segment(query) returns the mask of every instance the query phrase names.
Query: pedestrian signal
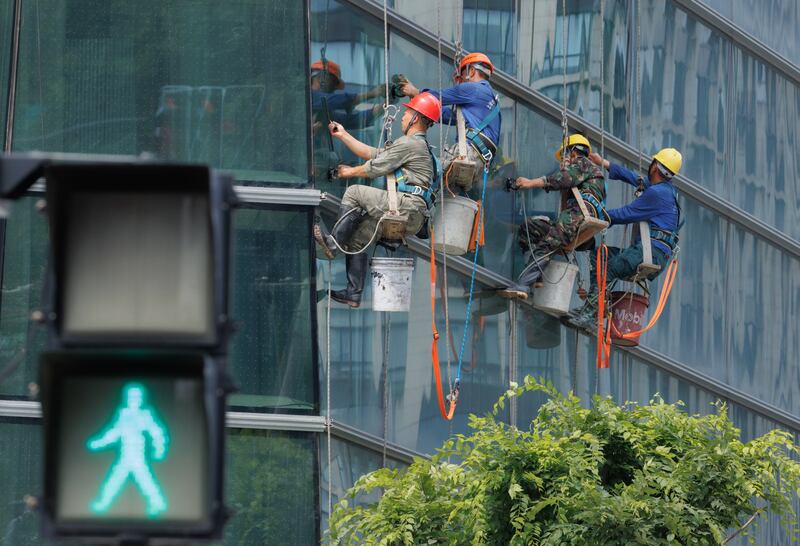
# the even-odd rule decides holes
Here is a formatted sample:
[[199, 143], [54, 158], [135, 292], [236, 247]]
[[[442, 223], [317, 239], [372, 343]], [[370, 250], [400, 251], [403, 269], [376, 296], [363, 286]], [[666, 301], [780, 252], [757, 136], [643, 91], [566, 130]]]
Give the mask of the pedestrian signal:
[[50, 532], [59, 537], [143, 536], [208, 538], [219, 535], [223, 520], [221, 463], [223, 456], [224, 397], [216, 375], [217, 363], [201, 354], [144, 351], [72, 351], [44, 353], [41, 361], [46, 473], [44, 500], [45, 517]]

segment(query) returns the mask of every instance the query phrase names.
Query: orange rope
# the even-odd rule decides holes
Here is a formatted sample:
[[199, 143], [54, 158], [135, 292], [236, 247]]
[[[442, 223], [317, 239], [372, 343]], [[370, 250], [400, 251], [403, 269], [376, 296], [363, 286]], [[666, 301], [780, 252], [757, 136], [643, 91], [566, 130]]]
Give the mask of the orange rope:
[[596, 364], [597, 369], [604, 369], [609, 368], [610, 363], [611, 337], [611, 320], [607, 317], [605, 295], [607, 282], [608, 248], [604, 243], [597, 248], [596, 272], [596, 276], [598, 291], [597, 345]]
[[430, 230], [430, 282], [431, 304], [432, 338], [432, 363], [437, 393], [438, 402], [440, 413], [443, 419], [448, 420], [452, 420], [455, 412], [457, 401], [457, 396], [450, 397], [448, 410], [445, 406], [445, 399], [442, 386], [441, 374], [438, 347], [438, 340], [440, 336], [435, 323], [435, 306], [436, 284], [436, 268], [433, 241], [434, 241], [434, 229], [431, 223]]
[[468, 248], [469, 252], [475, 252], [477, 246], [483, 247], [485, 244], [485, 231], [483, 223], [483, 216], [481, 212], [482, 203], [479, 199], [476, 203], [478, 207], [476, 211], [469, 243]]
[[612, 323], [614, 331], [614, 335], [619, 338], [626, 339], [636, 338], [654, 326], [660, 317], [664, 309], [675, 279], [678, 265], [677, 259], [673, 259], [668, 266], [665, 278], [665, 283], [660, 294], [657, 306], [652, 317], [646, 326], [640, 330], [621, 334]]

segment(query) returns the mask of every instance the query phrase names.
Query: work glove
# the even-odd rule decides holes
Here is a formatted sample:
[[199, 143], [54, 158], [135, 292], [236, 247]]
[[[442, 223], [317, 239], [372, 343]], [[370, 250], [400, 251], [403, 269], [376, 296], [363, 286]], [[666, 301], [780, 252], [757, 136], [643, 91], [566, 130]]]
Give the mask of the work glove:
[[391, 76], [390, 89], [390, 97], [393, 102], [405, 96], [403, 92], [403, 86], [409, 82], [406, 76], [402, 74], [395, 74]]
[[516, 182], [516, 178], [507, 177], [506, 179], [505, 177], [505, 190], [506, 192], [517, 191], [519, 188]]

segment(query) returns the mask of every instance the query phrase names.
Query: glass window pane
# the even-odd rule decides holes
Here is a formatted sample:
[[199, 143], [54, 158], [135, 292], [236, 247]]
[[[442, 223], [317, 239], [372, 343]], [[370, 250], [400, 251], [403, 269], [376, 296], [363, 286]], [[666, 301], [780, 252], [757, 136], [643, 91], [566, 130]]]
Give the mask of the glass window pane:
[[235, 513], [226, 525], [224, 545], [261, 546], [267, 544], [286, 544], [310, 546], [319, 544], [318, 529], [317, 441], [315, 434], [261, 430], [233, 430], [228, 435], [226, 469], [226, 501]]
[[[440, 418], [431, 363], [431, 339], [429, 262], [416, 257], [410, 313], [379, 313], [371, 310], [372, 292], [369, 279], [360, 308], [353, 310], [333, 302], [331, 310], [331, 405], [333, 418], [379, 437], [384, 437], [384, 378], [382, 362], [385, 349], [388, 355], [389, 441], [417, 451], [430, 452], [447, 438], [451, 432], [465, 432], [468, 413], [485, 413], [507, 387], [509, 379], [508, 359], [509, 337], [508, 303], [476, 283], [467, 336], [463, 337], [470, 279], [450, 271], [448, 276], [450, 335], [445, 324], [442, 298], [444, 282], [440, 273], [437, 283], [437, 326], [441, 336], [439, 343], [442, 378], [447, 395], [449, 357], [451, 380], [457, 376], [458, 356], [463, 346], [461, 393], [455, 419], [449, 423]], [[324, 297], [318, 304], [320, 351], [326, 352], [326, 323], [327, 301]], [[332, 265], [334, 290], [344, 286], [344, 263], [337, 260]], [[327, 289], [328, 263], [318, 261], [318, 290]], [[388, 351], [384, 344], [387, 319], [390, 323]]]
[[[354, 165], [362, 162], [336, 139], [331, 139], [327, 129], [328, 117], [340, 123], [356, 138], [370, 145], [377, 145], [382, 125], [385, 90], [381, 85], [384, 79], [384, 39], [382, 22], [345, 3], [335, 0], [311, 0], [311, 25], [310, 62], [326, 69], [312, 69], [310, 74], [313, 121], [314, 176], [316, 188], [340, 196], [344, 193], [348, 181], [328, 178], [327, 172], [341, 163]], [[338, 77], [331, 75], [338, 72]]]
[[311, 212], [307, 209], [287, 207], [283, 208], [239, 208], [234, 215], [235, 236], [233, 282], [233, 316], [239, 327], [232, 339], [230, 360], [232, 371], [240, 391], [229, 398], [231, 406], [270, 411], [313, 412], [316, 408], [316, 369], [312, 341], [311, 272]]
[[31, 312], [40, 308], [49, 250], [47, 217], [34, 209], [36, 198], [26, 197], [15, 203], [7, 220], [2, 265], [2, 291], [0, 295], [0, 360], [8, 362], [22, 351], [30, 338], [34, 345], [26, 353], [19, 368], [0, 385], [0, 394], [24, 398], [28, 393], [28, 384], [38, 381], [38, 352], [44, 348], [46, 335], [43, 328], [30, 322]]
[[184, 2], [180, 0], [128, 2], [117, 0], [81, 0], [40, 8], [40, 2], [24, 2], [14, 149], [91, 153], [136, 154], [147, 152], [165, 160], [203, 162], [234, 172], [240, 180], [300, 184], [307, 183], [308, 110], [305, 91], [304, 3], [253, 2], [249, 0]]

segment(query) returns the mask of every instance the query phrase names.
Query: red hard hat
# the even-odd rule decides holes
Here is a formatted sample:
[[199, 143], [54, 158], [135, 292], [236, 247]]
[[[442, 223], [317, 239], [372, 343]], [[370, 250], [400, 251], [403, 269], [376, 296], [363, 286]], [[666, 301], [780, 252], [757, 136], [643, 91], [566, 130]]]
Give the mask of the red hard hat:
[[471, 53], [463, 57], [459, 66], [459, 74], [466, 67], [471, 64], [480, 63], [485, 65], [489, 68], [490, 75], [493, 73], [494, 69], [493, 65], [490, 60], [488, 56], [482, 53], [477, 52], [475, 53]]
[[341, 77], [341, 70], [338, 64], [329, 60], [318, 60], [311, 64], [310, 69], [313, 72], [317, 71], [326, 72], [336, 79], [336, 83], [335, 87], [338, 89], [343, 89], [345, 85]]
[[424, 116], [432, 121], [436, 122], [439, 120], [441, 113], [441, 106], [440, 102], [435, 96], [428, 92], [423, 92], [414, 97], [408, 102], [403, 104], [405, 107], [413, 110]]

